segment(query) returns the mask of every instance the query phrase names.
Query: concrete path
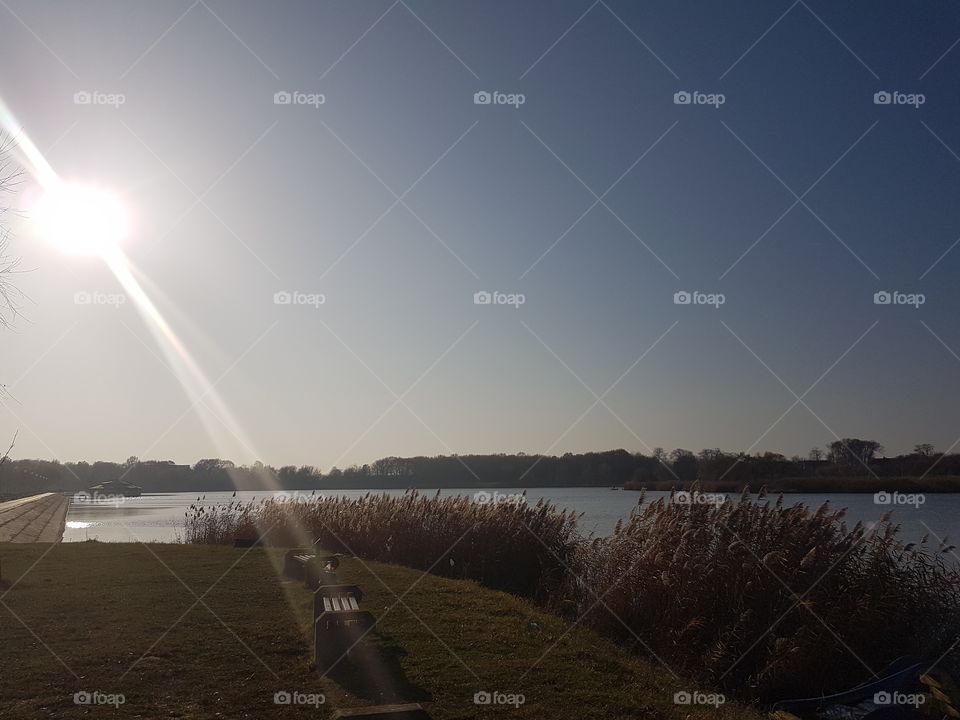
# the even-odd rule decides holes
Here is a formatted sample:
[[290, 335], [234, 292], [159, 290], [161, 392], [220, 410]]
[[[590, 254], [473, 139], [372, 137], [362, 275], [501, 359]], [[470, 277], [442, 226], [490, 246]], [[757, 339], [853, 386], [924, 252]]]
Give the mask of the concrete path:
[[61, 542], [69, 499], [67, 495], [56, 493], [44, 493], [37, 495], [19, 499], [0, 504], [0, 542], [27, 543], [52, 543]]

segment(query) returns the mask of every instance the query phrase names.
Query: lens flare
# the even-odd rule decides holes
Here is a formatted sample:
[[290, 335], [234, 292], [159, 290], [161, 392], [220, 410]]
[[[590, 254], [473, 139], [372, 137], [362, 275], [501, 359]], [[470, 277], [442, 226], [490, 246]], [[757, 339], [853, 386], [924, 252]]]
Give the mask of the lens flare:
[[65, 252], [72, 254], [102, 256], [110, 254], [127, 236], [130, 230], [130, 215], [128, 209], [116, 194], [96, 186], [62, 182], [51, 183], [29, 210], [30, 219], [40, 236]]

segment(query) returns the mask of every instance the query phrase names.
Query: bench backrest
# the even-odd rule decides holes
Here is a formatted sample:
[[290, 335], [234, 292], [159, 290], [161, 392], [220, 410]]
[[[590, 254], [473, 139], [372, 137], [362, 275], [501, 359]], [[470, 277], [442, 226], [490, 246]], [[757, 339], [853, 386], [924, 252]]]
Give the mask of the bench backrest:
[[351, 595], [349, 596], [327, 597], [323, 597], [324, 611], [329, 612], [333, 611], [352, 610], [358, 610], [359, 606], [356, 598]]

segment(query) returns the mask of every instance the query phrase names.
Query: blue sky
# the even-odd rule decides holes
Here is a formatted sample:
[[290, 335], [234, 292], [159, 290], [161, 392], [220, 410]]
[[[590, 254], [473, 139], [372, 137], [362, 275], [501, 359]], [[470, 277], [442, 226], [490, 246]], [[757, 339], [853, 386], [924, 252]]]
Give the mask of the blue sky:
[[[955, 323], [960, 229], [960, 132], [957, 128], [960, 10], [952, 3], [928, 3], [920, 12], [900, 3], [752, 2], [366, 2], [57, 3], [12, 0], [0, 12], [1, 97], [60, 175], [110, 186], [123, 195], [137, 222], [124, 250], [142, 282], [245, 433], [238, 439], [202, 392], [183, 388], [132, 301], [117, 306], [76, 300], [124, 293], [100, 260], [67, 257], [32, 235], [27, 217], [14, 223], [13, 250], [23, 257], [24, 318], [5, 334], [0, 376], [11, 388], [0, 416], [0, 433], [20, 431], [16, 455], [84, 459], [231, 457], [237, 460], [344, 466], [394, 454], [718, 447], [803, 454], [840, 436], [877, 438], [893, 454], [927, 441], [946, 451], [960, 435], [960, 330]], [[924, 294], [923, 306], [874, 304], [877, 291]], [[522, 306], [474, 304], [475, 291], [523, 294]], [[674, 304], [677, 291], [723, 294], [722, 306]], [[479, 91], [523, 94], [521, 106], [474, 103]], [[322, 306], [275, 304], [276, 292], [323, 295]], [[323, 95], [323, 104], [275, 105], [275, 92]], [[678, 91], [723, 96], [723, 105], [674, 103]], [[875, 104], [877, 92], [922, 95], [922, 104]], [[123, 96], [121, 105], [74, 102], [83, 93]]]

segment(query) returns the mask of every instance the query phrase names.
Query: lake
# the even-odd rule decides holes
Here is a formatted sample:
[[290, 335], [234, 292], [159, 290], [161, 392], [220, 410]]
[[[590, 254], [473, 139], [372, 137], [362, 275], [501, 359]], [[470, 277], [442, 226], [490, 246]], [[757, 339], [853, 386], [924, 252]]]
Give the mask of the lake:
[[[190, 505], [204, 497], [204, 504], [227, 503], [232, 499], [233, 492], [192, 493], [149, 494], [115, 503], [94, 503], [76, 498], [69, 507], [64, 542], [94, 539], [105, 542], [177, 542], [182, 538], [184, 515]], [[902, 538], [918, 541], [924, 534], [929, 534], [932, 542], [948, 536], [955, 542], [960, 533], [960, 494], [926, 494], [921, 504], [904, 504], [905, 497], [897, 497], [898, 504], [876, 504], [871, 494], [791, 494], [785, 495], [785, 503], [791, 505], [798, 502], [816, 507], [828, 500], [832, 507], [847, 507], [848, 525], [860, 520], [873, 524], [888, 510], [894, 510], [894, 519], [902, 524]], [[541, 498], [547, 498], [559, 506], [582, 512], [581, 529], [599, 535], [609, 535], [619, 520], [627, 518], [639, 499], [639, 492], [576, 487], [572, 488], [533, 488], [527, 490], [528, 501], [534, 503]], [[359, 497], [369, 492], [401, 495], [401, 490], [342, 490], [316, 491], [318, 495]], [[272, 497], [272, 493], [260, 491], [238, 491], [235, 499], [244, 501]], [[450, 489], [441, 491], [442, 495], [475, 495], [478, 489]], [[501, 488], [482, 492], [508, 494], [522, 492], [517, 489]], [[670, 494], [665, 492], [647, 492], [647, 498], [651, 500]], [[311, 491], [285, 491], [286, 494], [310, 495]]]

